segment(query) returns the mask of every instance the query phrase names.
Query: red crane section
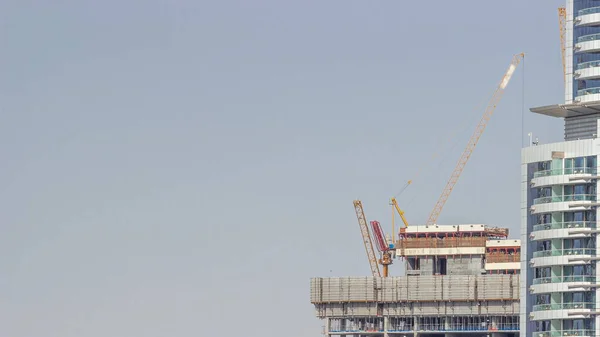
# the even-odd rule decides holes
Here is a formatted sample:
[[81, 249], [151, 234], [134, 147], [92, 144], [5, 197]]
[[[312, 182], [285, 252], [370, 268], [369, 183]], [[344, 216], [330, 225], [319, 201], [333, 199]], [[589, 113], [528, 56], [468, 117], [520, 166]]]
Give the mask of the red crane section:
[[389, 247], [385, 238], [383, 231], [379, 222], [377, 221], [371, 221], [370, 224], [371, 224], [372, 232], [375, 237], [377, 248], [380, 252], [385, 252], [389, 250]]

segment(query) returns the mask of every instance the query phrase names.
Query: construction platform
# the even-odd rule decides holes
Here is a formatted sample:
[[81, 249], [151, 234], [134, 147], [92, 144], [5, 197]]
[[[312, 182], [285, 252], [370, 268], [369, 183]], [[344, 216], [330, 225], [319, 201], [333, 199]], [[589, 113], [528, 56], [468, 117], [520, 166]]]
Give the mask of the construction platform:
[[324, 335], [331, 336], [458, 336], [464, 335], [494, 337], [519, 335], [519, 323], [520, 241], [507, 239], [508, 229], [477, 225], [433, 226], [416, 226], [400, 230], [398, 241], [394, 244], [396, 262], [403, 261], [406, 275], [397, 277], [359, 277], [313, 278], [310, 283], [311, 301], [315, 308], [317, 317], [324, 321]]
[[367, 277], [327, 278], [311, 278], [311, 302], [315, 307], [317, 317], [325, 320], [325, 328], [327, 335], [350, 335], [389, 336], [399, 333], [403, 335], [412, 334], [426, 335], [444, 333], [513, 333], [519, 330], [519, 275], [504, 274], [506, 275], [476, 275], [455, 276], [451, 275], [433, 276], [411, 276], [380, 278]]

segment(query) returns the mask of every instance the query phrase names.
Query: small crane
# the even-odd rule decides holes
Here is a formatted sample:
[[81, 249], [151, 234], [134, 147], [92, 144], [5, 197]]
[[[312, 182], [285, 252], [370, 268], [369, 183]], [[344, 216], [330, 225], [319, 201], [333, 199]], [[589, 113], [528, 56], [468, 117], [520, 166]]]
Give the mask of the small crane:
[[393, 260], [390, 247], [386, 239], [385, 238], [384, 233], [379, 222], [377, 221], [370, 221], [371, 227], [376, 240], [377, 247], [382, 257], [378, 262], [383, 266], [383, 277], [388, 277], [389, 273], [388, 268], [389, 270], [389, 265], [393, 263]]
[[361, 200], [354, 200], [353, 204], [355, 209], [364, 244], [373, 277], [381, 277], [381, 272], [379, 268], [378, 262], [375, 254], [367, 222]]
[[401, 210], [398, 205], [396, 198], [392, 197], [391, 200], [391, 205], [393, 205], [397, 212], [400, 216], [406, 228], [409, 227], [409, 224], [404, 215], [404, 211]]

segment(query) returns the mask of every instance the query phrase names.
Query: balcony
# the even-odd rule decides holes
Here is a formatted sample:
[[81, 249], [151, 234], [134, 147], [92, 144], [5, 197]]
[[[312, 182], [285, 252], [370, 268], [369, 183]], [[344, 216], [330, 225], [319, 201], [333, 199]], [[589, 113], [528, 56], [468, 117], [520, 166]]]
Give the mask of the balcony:
[[[553, 169], [534, 172], [533, 178], [537, 178], [551, 176], [561, 175], [580, 174], [585, 174], [596, 175], [598, 170], [594, 167], [573, 167], [575, 168]], [[600, 61], [593, 61], [596, 62], [600, 62]], [[600, 89], [599, 91], [598, 93], [600, 93]]]
[[590, 62], [585, 62], [577, 64], [576, 69], [577, 70], [582, 70], [592, 68], [600, 67], [600, 61], [588, 61]]
[[572, 195], [555, 196], [545, 197], [541, 197], [533, 200], [534, 205], [550, 203], [559, 202], [585, 201], [596, 201], [596, 194], [574, 194]]
[[595, 331], [593, 330], [579, 329], [574, 329], [570, 330], [564, 330], [552, 331], [551, 337], [572, 337], [579, 336], [577, 337], [588, 336], [595, 336]]
[[588, 282], [593, 283], [597, 280], [595, 276], [578, 276], [574, 275], [572, 276], [545, 277], [541, 278], [533, 279], [533, 285], [546, 284], [557, 283], [580, 282]]
[[596, 221], [575, 221], [571, 222], [562, 222], [543, 224], [533, 225], [533, 231], [551, 230], [562, 229], [570, 229], [572, 228], [581, 229], [585, 228], [594, 229], [596, 228]]
[[593, 248], [574, 248], [572, 249], [565, 249], [551, 250], [539, 251], [533, 252], [533, 258], [545, 257], [556, 256], [566, 256], [589, 255], [595, 255], [597, 249]]
[[562, 169], [555, 169], [538, 171], [534, 172], [533, 177], [534, 178], [544, 177], [548, 176], [563, 175], [563, 171], [565, 171], [561, 168]]
[[600, 51], [600, 34], [596, 33], [582, 36], [577, 38], [576, 43], [574, 49], [575, 52], [595, 52]]
[[542, 331], [534, 332], [533, 335], [535, 337], [578, 337], [595, 336], [595, 330], [577, 329], [573, 329], [571, 330], [564, 330], [546, 331]]
[[591, 79], [595, 79], [600, 78], [600, 61], [589, 61], [591, 62], [586, 62], [578, 64], [575, 71], [574, 76], [575, 78], [580, 80]]
[[577, 26], [595, 26], [600, 25], [600, 7], [591, 7], [593, 8], [588, 8], [580, 10], [576, 13], [575, 24]]
[[532, 311], [536, 312], [537, 311], [559, 310], [563, 310], [586, 309], [595, 309], [595, 302], [574, 302], [572, 303], [547, 304], [534, 305]]
[[589, 8], [583, 9], [578, 11], [577, 16], [579, 17], [585, 15], [600, 13], [600, 7], [591, 7], [593, 8]]
[[[596, 101], [600, 100], [600, 87], [593, 87], [595, 88], [590, 88], [579, 90], [577, 92], [576, 96], [578, 101], [583, 103], [587, 102]], [[598, 51], [600, 51], [600, 48], [598, 48]], [[600, 46], [600, 41], [599, 44]]]

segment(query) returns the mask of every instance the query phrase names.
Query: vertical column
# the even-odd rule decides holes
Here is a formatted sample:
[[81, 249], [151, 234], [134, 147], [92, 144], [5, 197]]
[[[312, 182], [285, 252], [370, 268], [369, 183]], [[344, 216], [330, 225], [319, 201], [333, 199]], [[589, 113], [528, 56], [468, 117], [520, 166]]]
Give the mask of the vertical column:
[[384, 321], [383, 320], [384, 327], [383, 325], [384, 331], [384, 337], [388, 337], [389, 323], [389, 316], [385, 316], [383, 317]]
[[[600, 337], [600, 316], [596, 315], [591, 317], [594, 322], [595, 336]], [[598, 145], [600, 145], [597, 138], [593, 140], [594, 146], [592, 155], [597, 156], [595, 166], [596, 171], [598, 172], [599, 159], [597, 155], [599, 151], [598, 150]], [[589, 289], [595, 293], [595, 299], [596, 311], [600, 310], [600, 300], [599, 295], [598, 288], [592, 287]], [[590, 263], [596, 266], [595, 270], [596, 284], [600, 279], [600, 271], [598, 267], [598, 262], [591, 261]], [[599, 256], [598, 252], [600, 249], [600, 235], [595, 234], [595, 238], [596, 256]], [[598, 218], [599, 212], [597, 208], [595, 211], [595, 221], [598, 222]], [[599, 196], [600, 192], [598, 189], [598, 183], [596, 183], [596, 195]], [[600, 119], [597, 121], [599, 126], [597, 132], [600, 132]]]
[[[594, 321], [595, 337], [600, 337], [600, 315], [591, 316]], [[590, 290], [595, 293], [595, 299], [596, 311], [600, 310], [600, 294], [597, 287], [591, 287]], [[597, 262], [591, 261], [590, 263], [596, 265], [595, 271], [596, 283], [600, 280], [600, 269]], [[600, 248], [600, 235], [596, 235], [596, 256], [598, 256], [598, 251]], [[598, 210], [596, 210], [596, 219], [598, 219]], [[598, 187], [596, 187], [598, 195]]]
[[414, 337], [418, 337], [419, 326], [418, 317], [413, 317], [413, 323]]
[[[529, 225], [529, 191], [528, 158], [524, 158], [521, 167], [521, 174], [522, 178], [521, 189], [521, 264], [520, 287], [520, 337], [527, 337], [528, 335], [529, 310], [531, 307], [528, 288], [532, 277], [529, 266], [529, 259], [532, 254], [530, 250], [529, 237], [531, 229]], [[521, 151], [525, 152], [527, 148]]]
[[566, 17], [565, 42], [565, 62], [566, 66], [565, 95], [565, 103], [572, 103], [574, 94], [573, 89], [573, 72], [574, 64], [573, 49], [574, 45], [573, 34], [573, 19], [574, 15], [573, 10], [573, 0], [567, 0], [566, 9], [567, 19]]

